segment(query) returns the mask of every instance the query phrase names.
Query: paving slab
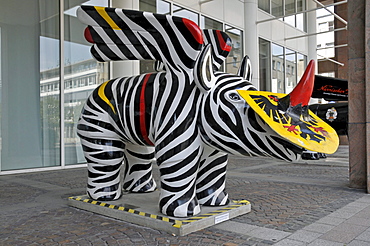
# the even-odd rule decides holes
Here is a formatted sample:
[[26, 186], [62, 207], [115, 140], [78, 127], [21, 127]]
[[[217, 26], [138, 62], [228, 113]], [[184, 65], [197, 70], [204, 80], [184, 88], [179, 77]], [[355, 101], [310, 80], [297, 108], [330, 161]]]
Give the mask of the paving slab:
[[366, 241], [368, 244], [369, 246], [370, 244], [370, 229], [368, 229], [362, 233], [358, 236], [355, 238], [358, 240]]
[[287, 238], [293, 240], [307, 243], [311, 243], [312, 242], [316, 239], [323, 235], [322, 233], [315, 232], [304, 230], [299, 230]]
[[234, 200], [225, 206], [210, 207], [202, 206], [200, 215], [184, 218], [180, 218], [162, 215], [158, 208], [159, 190], [149, 193], [126, 193], [119, 199], [114, 201], [104, 202], [93, 200], [86, 195], [69, 197], [68, 201], [68, 205], [78, 208], [99, 214], [135, 224], [166, 231], [173, 234], [182, 236], [217, 224], [247, 213], [251, 212], [251, 204], [246, 200]]
[[309, 244], [307, 245], [310, 246], [344, 246], [343, 243], [336, 242], [320, 239], [316, 239], [316, 240]]

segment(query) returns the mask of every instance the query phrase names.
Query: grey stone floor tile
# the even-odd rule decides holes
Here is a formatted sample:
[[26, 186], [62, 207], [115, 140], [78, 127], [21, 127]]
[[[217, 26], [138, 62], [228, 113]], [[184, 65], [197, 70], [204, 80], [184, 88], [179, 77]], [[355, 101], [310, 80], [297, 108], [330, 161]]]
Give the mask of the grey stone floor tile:
[[326, 240], [322, 239], [316, 239], [316, 240], [309, 244], [307, 245], [310, 246], [344, 246], [343, 243], [340, 243]]
[[354, 240], [352, 241], [347, 245], [345, 246], [369, 246], [370, 244], [369, 242], [358, 240]]
[[368, 194], [366, 195], [356, 201], [359, 202], [368, 203], [370, 206], [370, 194]]
[[228, 221], [212, 226], [215, 228], [228, 231], [232, 231], [241, 234], [246, 234], [251, 231], [256, 229], [260, 227], [252, 225], [251, 225], [244, 223], [236, 222], [232, 221]]
[[286, 232], [272, 229], [260, 227], [258, 228], [253, 230], [249, 232], [248, 233], [249, 236], [251, 236], [262, 239], [267, 240], [274, 241], [278, 241], [291, 235], [291, 233]]
[[370, 219], [370, 207], [368, 207], [364, 209], [356, 214], [354, 217], [362, 218], [366, 219]]
[[360, 240], [365, 241], [370, 245], [370, 228], [369, 228], [358, 236], [357, 235], [356, 240]]
[[357, 200], [358, 201], [355, 201], [347, 205], [346, 207], [348, 206], [352, 207], [361, 208], [363, 209], [369, 206], [370, 206], [370, 203], [367, 203], [361, 202]]
[[330, 214], [331, 217], [341, 218], [346, 219], [348, 219], [357, 214], [355, 213], [343, 211], [338, 211], [338, 210]]
[[290, 239], [284, 239], [274, 244], [274, 246], [303, 246], [307, 245], [306, 243]]
[[314, 223], [310, 225], [309, 225], [302, 229], [304, 229], [304, 230], [316, 232], [321, 233], [325, 233], [331, 230], [336, 226], [332, 225], [331, 225], [319, 223]]
[[359, 217], [351, 217], [350, 219], [346, 220], [346, 223], [362, 226], [369, 227], [370, 225], [370, 220], [365, 218]]
[[340, 231], [347, 233], [357, 233], [358, 235], [365, 231], [368, 228], [365, 226], [356, 225], [346, 222], [348, 221], [346, 221], [341, 224], [335, 227], [333, 230]]
[[352, 232], [339, 231], [335, 230], [331, 230], [320, 237], [320, 239], [336, 242], [344, 244], [346, 244], [350, 242], [356, 238], [360, 233]]
[[333, 217], [329, 215], [330, 216], [326, 216], [317, 221], [317, 223], [327, 224], [329, 225], [333, 225], [335, 226], [340, 224], [344, 222], [345, 221], [347, 220], [343, 218], [341, 218]]
[[320, 233], [304, 230], [300, 230], [294, 233], [290, 236], [287, 238], [290, 239], [295, 240], [307, 243], [309, 243], [313, 241], [323, 235], [324, 234]]

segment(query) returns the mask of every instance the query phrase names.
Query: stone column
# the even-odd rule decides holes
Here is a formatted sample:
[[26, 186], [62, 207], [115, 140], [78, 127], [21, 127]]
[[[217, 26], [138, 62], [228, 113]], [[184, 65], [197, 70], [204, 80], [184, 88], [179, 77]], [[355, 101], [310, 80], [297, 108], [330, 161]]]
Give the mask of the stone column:
[[[369, 45], [365, 40], [365, 18], [368, 22], [369, 17], [365, 17], [366, 10], [369, 13], [369, 2], [365, 0], [352, 0], [348, 2], [348, 59], [349, 110], [349, 173], [350, 187], [355, 188], [367, 188], [370, 190], [368, 186], [369, 154], [369, 149], [370, 143], [367, 139], [370, 132], [369, 119], [370, 115], [368, 107], [369, 103], [368, 97], [370, 96], [370, 85], [366, 87], [366, 80], [370, 77], [369, 69], [369, 61], [366, 65], [365, 50], [365, 43], [369, 52]], [[366, 40], [369, 41], [369, 36]]]
[[[138, 75], [140, 72], [140, 61], [132, 60], [126, 60], [124, 61], [119, 61], [111, 62], [111, 78], [123, 77], [127, 77], [135, 75]], [[113, 0], [112, 3], [112, 7], [117, 8], [139, 10], [139, 0]]]
[[258, 37], [256, 21], [257, 21], [258, 1], [256, 0], [245, 0], [244, 3], [244, 44], [245, 49], [244, 54], [248, 55], [251, 61], [253, 74], [252, 82], [258, 89], [259, 85], [259, 66], [258, 68], [259, 56]]
[[366, 96], [365, 94], [366, 102], [365, 101], [366, 109], [366, 141], [367, 145], [365, 150], [367, 154], [367, 192], [370, 193], [370, 86], [369, 82], [370, 78], [370, 1], [366, 0], [364, 1], [366, 2], [365, 9], [365, 63], [365, 76]]

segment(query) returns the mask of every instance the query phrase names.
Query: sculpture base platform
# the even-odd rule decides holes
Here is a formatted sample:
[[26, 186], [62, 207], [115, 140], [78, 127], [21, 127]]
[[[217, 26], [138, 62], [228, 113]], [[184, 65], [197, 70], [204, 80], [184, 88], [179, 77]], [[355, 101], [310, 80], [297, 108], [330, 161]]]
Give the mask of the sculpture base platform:
[[160, 213], [158, 207], [159, 191], [141, 194], [133, 193], [125, 193], [120, 200], [104, 202], [93, 200], [86, 195], [70, 197], [68, 200], [68, 204], [74, 207], [135, 224], [144, 226], [159, 230], [166, 231], [173, 234], [182, 236], [214, 225], [246, 213], [251, 212], [251, 205], [248, 201], [244, 200], [231, 201], [228, 205], [215, 207], [202, 207], [201, 213], [195, 216], [186, 218], [178, 218], [166, 216]]

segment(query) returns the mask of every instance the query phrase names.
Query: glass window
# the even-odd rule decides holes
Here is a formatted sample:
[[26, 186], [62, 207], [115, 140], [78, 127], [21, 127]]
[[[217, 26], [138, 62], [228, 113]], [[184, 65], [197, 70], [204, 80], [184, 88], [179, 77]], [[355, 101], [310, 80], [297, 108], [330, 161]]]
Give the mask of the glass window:
[[296, 15], [296, 25], [297, 29], [302, 30], [300, 31], [305, 31], [305, 32], [307, 31], [306, 24], [306, 13], [301, 13]]
[[223, 26], [222, 22], [217, 21], [213, 19], [203, 16], [201, 16], [200, 19], [200, 28], [203, 29], [208, 29], [223, 30]]
[[[307, 31], [306, 18], [306, 13], [301, 13], [296, 15], [296, 27], [301, 30], [306, 32]], [[304, 0], [297, 0], [297, 12], [300, 12], [306, 10], [306, 1]]]
[[[64, 79], [68, 82], [64, 94], [64, 132], [65, 154], [65, 165], [81, 163], [85, 162], [79, 138], [76, 133], [76, 126], [83, 106], [88, 96], [97, 85], [90, 86], [85, 84], [86, 77], [95, 77], [98, 85], [108, 80], [108, 63], [99, 63], [94, 59], [90, 53], [91, 44], [86, 41], [82, 35], [86, 25], [81, 23], [76, 17], [75, 12], [70, 9], [76, 9], [76, 0], [65, 0], [65, 7], [64, 16], [65, 22], [64, 59]], [[81, 1], [79, 4], [83, 3], [87, 5], [104, 6], [108, 6], [108, 0], [100, 0], [99, 2], [93, 1]]]
[[272, 15], [277, 16], [283, 16], [283, 0], [271, 0], [271, 9]]
[[303, 75], [304, 72], [307, 64], [307, 57], [305, 55], [298, 53], [297, 56], [297, 81], [299, 81]]
[[176, 16], [182, 17], [191, 20], [197, 24], [199, 24], [199, 19], [198, 21], [199, 16], [198, 14], [192, 11], [186, 9], [177, 5], [173, 5], [173, 15]]
[[0, 74], [0, 170], [11, 170], [60, 165], [59, 111], [60, 91], [51, 91], [51, 84], [55, 82], [59, 84], [59, 0], [32, 0], [27, 1], [17, 0], [12, 1], [0, 0], [0, 59], [1, 63]]
[[270, 13], [270, 0], [258, 0], [258, 8], [259, 8], [267, 12], [268, 13]]
[[243, 48], [242, 31], [236, 28], [227, 25], [226, 24], [225, 29], [226, 34], [228, 34], [232, 41], [232, 48], [227, 58], [226, 59], [226, 72], [236, 74], [239, 68], [240, 63], [242, 58], [243, 58]]
[[295, 15], [291, 15], [290, 14], [292, 14], [296, 13], [295, 2], [295, 0], [285, 0], [285, 15], [289, 15], [291, 16], [288, 16], [284, 18], [284, 21], [289, 24], [295, 27], [296, 26], [295, 19]]
[[259, 38], [259, 74], [260, 80], [259, 89], [263, 91], [271, 91], [271, 82], [270, 84], [271, 78], [271, 59], [270, 42], [265, 40], [261, 38]]
[[271, 91], [274, 92], [280, 93], [284, 93], [285, 88], [284, 83], [285, 79], [284, 70], [284, 49], [281, 45], [272, 44], [271, 47], [272, 56], [272, 60], [275, 61], [276, 66], [276, 70], [272, 70], [271, 81]]
[[285, 93], [290, 93], [296, 85], [297, 84], [296, 75], [296, 71], [295, 73], [296, 67], [296, 52], [293, 52], [295, 51], [289, 49], [285, 49], [286, 52], [285, 57], [286, 70], [285, 81], [286, 88], [285, 86]]
[[152, 1], [154, 0], [140, 0], [139, 3], [139, 9], [140, 11], [144, 11], [161, 14], [170, 14], [170, 4], [167, 2], [160, 0]]
[[[164, 14], [170, 14], [170, 4], [167, 2], [160, 0], [152, 1], [154, 0], [140, 0], [139, 3], [139, 10], [141, 11], [145, 11], [153, 13]], [[149, 60], [142, 60], [144, 61], [140, 61], [140, 74], [146, 73], [155, 72], [155, 61]]]

